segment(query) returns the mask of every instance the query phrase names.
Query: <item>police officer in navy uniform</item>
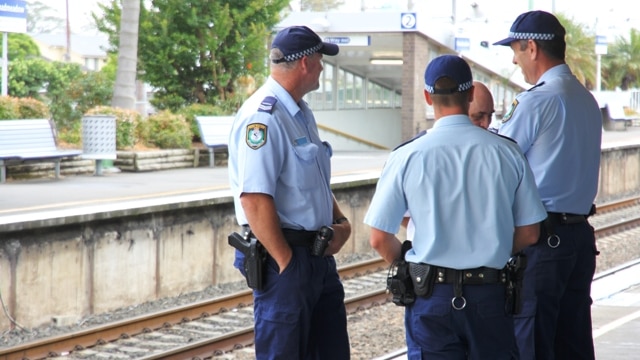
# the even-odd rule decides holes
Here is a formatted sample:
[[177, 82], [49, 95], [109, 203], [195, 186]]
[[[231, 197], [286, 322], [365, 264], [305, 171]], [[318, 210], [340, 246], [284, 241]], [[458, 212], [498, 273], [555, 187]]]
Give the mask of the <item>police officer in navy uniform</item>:
[[436, 122], [426, 134], [392, 152], [384, 167], [364, 222], [371, 226], [370, 243], [389, 264], [401, 256], [401, 241], [395, 237], [407, 209], [415, 223], [415, 232], [411, 248], [404, 256], [410, 267], [422, 272], [432, 285], [422, 296], [416, 296], [415, 302], [406, 307], [405, 324], [409, 359], [518, 359], [512, 316], [506, 310], [505, 284], [500, 274], [513, 253], [535, 242], [539, 236], [540, 223], [546, 215], [535, 186], [533, 175], [521, 151], [515, 143], [472, 124], [468, 114], [469, 104], [473, 99], [472, 75], [468, 64], [460, 56], [444, 55], [431, 60], [425, 71], [425, 96], [427, 103], [433, 106]]
[[517, 337], [523, 359], [593, 359], [595, 355], [592, 336], [590, 288], [596, 265], [596, 250], [594, 230], [587, 221], [597, 192], [601, 149], [602, 122], [600, 109], [595, 99], [575, 77], [565, 62], [565, 30], [555, 16], [543, 11], [529, 11], [518, 16], [512, 26], [508, 37], [494, 44], [508, 46], [514, 51], [513, 62], [521, 67], [525, 80], [534, 87], [518, 95], [499, 126], [499, 133], [512, 138], [518, 143], [528, 160], [535, 177], [540, 196], [549, 215], [543, 226], [540, 242], [525, 250], [528, 260], [524, 291], [528, 294], [522, 312], [516, 319]]
[[[350, 236], [351, 227], [335, 200], [330, 187], [330, 158], [333, 152], [329, 143], [321, 141], [314, 116], [303, 98], [306, 93], [318, 89], [323, 55], [336, 55], [339, 50], [337, 45], [323, 42], [317, 34], [306, 26], [292, 26], [279, 31], [273, 40], [270, 54], [271, 74], [264, 85], [243, 104], [234, 121], [229, 142], [229, 175], [238, 225], [244, 225], [261, 242], [268, 252], [264, 289], [254, 291], [255, 347], [257, 359], [348, 359], [350, 354], [343, 286], [339, 278], [334, 257]], [[334, 234], [323, 256], [311, 256], [310, 245], [321, 226], [332, 226]], [[236, 252], [236, 267], [241, 268], [243, 253]]]

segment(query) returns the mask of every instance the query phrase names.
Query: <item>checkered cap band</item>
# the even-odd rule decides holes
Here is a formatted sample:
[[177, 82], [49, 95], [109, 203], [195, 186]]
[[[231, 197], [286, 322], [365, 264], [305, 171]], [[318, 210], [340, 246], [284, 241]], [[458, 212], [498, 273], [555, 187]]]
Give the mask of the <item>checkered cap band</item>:
[[509, 37], [514, 39], [521, 40], [538, 40], [549, 41], [554, 39], [555, 38], [555, 34], [551, 33], [538, 33], [516, 32], [510, 32]]
[[313, 54], [317, 52], [323, 47], [323, 43], [321, 42], [315, 46], [305, 50], [301, 51], [300, 52], [287, 55], [282, 59], [279, 59], [276, 61], [281, 62], [291, 62]]
[[[456, 92], [463, 92], [468, 90], [472, 87], [473, 83], [473, 81], [469, 81], [458, 85], [457, 89], [456, 87]], [[435, 90], [434, 86], [429, 85], [425, 85], [425, 90], [430, 93], [432, 94], [436, 93], [436, 88]], [[441, 90], [443, 89], [439, 89], [437, 90]]]

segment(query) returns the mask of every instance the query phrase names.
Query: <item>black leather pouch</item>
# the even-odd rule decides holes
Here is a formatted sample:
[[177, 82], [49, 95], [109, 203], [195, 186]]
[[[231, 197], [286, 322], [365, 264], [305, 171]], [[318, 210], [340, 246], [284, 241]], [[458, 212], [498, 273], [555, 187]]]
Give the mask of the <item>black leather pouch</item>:
[[415, 294], [419, 296], [427, 298], [431, 296], [432, 294], [436, 276], [436, 269], [433, 265], [410, 263], [409, 270], [413, 285]]

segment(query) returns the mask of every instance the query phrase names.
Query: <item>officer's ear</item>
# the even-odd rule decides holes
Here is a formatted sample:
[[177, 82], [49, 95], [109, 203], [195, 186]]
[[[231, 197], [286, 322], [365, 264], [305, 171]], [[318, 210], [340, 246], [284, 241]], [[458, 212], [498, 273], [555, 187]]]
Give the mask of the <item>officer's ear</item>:
[[433, 101], [431, 97], [431, 94], [426, 90], [424, 90], [424, 94], [427, 104], [431, 106], [433, 105]]
[[469, 103], [473, 102], [474, 98], [474, 96], [475, 86], [471, 86], [471, 87], [468, 92], [468, 99]]

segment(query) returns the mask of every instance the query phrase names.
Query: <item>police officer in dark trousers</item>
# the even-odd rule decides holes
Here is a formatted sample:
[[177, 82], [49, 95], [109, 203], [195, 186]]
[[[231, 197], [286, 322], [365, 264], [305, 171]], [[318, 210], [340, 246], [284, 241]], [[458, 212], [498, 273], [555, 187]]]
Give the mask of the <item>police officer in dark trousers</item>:
[[[443, 55], [432, 60], [426, 68], [424, 93], [427, 103], [433, 106], [436, 122], [427, 133], [392, 152], [384, 167], [364, 222], [371, 226], [370, 243], [387, 262], [394, 263], [399, 259], [407, 262], [415, 297], [413, 301], [406, 302], [405, 323], [409, 359], [518, 359], [511, 312], [506, 295], [505, 267], [512, 254], [535, 242], [539, 235], [540, 223], [546, 216], [536, 188], [532, 172], [518, 146], [512, 141], [473, 125], [468, 115], [469, 104], [473, 99], [472, 75], [468, 64], [456, 55]], [[395, 236], [407, 209], [415, 223], [415, 232], [411, 248], [407, 250]]]
[[599, 107], [593, 96], [575, 77], [565, 62], [565, 30], [555, 16], [543, 11], [532, 11], [521, 14], [513, 23], [508, 37], [494, 44], [510, 46], [513, 51], [513, 63], [521, 67], [525, 80], [534, 87], [517, 96], [499, 128], [499, 133], [514, 139], [522, 149], [533, 171], [541, 198], [548, 213], [548, 219], [544, 223], [538, 243], [524, 251], [529, 260], [524, 284], [525, 300], [522, 313], [516, 317], [516, 332], [522, 359], [593, 359], [595, 355], [592, 334], [590, 289], [597, 256], [594, 231], [586, 219], [595, 209], [592, 205], [597, 192], [601, 146], [602, 119]]
[[[243, 226], [242, 235], [247, 240], [258, 241], [265, 251], [263, 280], [257, 284], [248, 277], [248, 282], [254, 286], [255, 348], [257, 359], [348, 359], [350, 354], [343, 286], [339, 278], [334, 257], [350, 236], [351, 227], [338, 205], [330, 188], [330, 158], [333, 152], [329, 143], [321, 141], [313, 114], [302, 98], [306, 93], [318, 89], [323, 55], [336, 55], [339, 50], [337, 45], [323, 42], [317, 34], [306, 26], [292, 26], [279, 31], [273, 40], [270, 54], [271, 74], [264, 85], [245, 102], [237, 114], [229, 139], [229, 176], [238, 224]], [[235, 265], [246, 275], [253, 276], [256, 265], [246, 263], [247, 255], [237, 250]]]

